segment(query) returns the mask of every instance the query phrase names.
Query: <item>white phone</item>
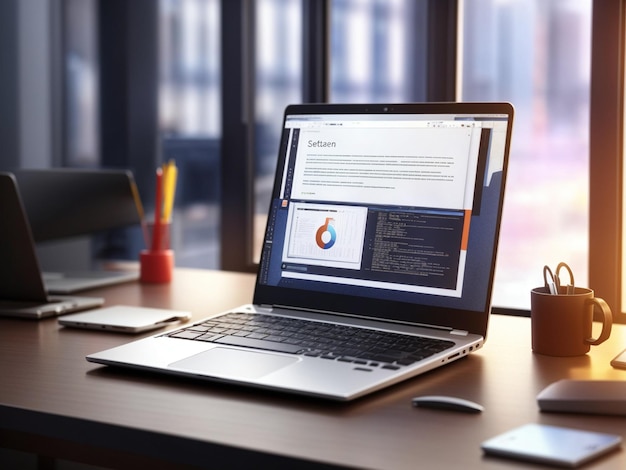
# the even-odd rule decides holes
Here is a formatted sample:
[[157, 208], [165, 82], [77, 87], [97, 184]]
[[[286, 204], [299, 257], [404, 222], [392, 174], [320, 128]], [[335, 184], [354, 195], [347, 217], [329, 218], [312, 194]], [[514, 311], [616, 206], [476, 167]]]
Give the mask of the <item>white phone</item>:
[[126, 306], [119, 305], [76, 314], [66, 315], [58, 319], [58, 323], [67, 327], [83, 328], [128, 333], [138, 333], [164, 327], [176, 323], [188, 321], [191, 317], [190, 312], [153, 308]]
[[620, 446], [622, 441], [622, 436], [540, 424], [527, 424], [492, 438], [482, 443], [481, 448], [485, 454], [516, 459], [563, 466], [568, 467], [576, 467]]
[[611, 365], [616, 368], [626, 369], [626, 349], [619, 354], [611, 361]]

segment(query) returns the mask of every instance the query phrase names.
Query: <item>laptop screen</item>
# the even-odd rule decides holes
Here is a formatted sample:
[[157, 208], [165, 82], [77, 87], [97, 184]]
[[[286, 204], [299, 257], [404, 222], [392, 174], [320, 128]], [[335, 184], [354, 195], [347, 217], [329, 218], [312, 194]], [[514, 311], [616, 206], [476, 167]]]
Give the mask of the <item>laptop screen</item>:
[[330, 311], [410, 322], [442, 324], [457, 328], [467, 323], [454, 321], [460, 312], [484, 314], [489, 311], [499, 225], [511, 129], [512, 109], [507, 103], [433, 103], [394, 105], [295, 105], [286, 109], [275, 182], [254, 302]]

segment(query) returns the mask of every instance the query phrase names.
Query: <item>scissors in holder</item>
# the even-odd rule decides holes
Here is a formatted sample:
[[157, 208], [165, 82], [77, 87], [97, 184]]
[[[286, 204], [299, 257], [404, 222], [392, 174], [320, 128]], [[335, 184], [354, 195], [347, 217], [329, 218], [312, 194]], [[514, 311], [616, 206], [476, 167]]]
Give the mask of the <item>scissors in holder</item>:
[[561, 293], [561, 286], [560, 273], [561, 269], [567, 270], [569, 275], [570, 281], [568, 285], [567, 283], [565, 294], [568, 295], [574, 294], [575, 290], [574, 277], [572, 270], [566, 263], [560, 262], [557, 266], [554, 274], [548, 265], [544, 266], [543, 271], [544, 283], [547, 290], [553, 295], [557, 295]]

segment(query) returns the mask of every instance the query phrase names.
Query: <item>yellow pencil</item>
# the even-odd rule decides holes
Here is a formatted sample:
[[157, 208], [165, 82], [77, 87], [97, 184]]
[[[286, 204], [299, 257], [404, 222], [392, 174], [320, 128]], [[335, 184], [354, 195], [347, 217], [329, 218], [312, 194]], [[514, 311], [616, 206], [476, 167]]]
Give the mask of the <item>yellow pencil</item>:
[[164, 204], [162, 216], [162, 222], [170, 222], [174, 203], [177, 180], [177, 168], [174, 160], [170, 160], [167, 164], [164, 164], [165, 169], [164, 176]]

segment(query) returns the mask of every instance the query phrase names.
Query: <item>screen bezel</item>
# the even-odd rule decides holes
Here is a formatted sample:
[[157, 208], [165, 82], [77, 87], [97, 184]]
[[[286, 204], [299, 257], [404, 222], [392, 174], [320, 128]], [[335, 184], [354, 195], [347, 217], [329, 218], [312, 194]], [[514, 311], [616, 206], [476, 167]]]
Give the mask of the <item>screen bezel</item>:
[[[491, 265], [487, 286], [488, 290], [484, 307], [481, 311], [456, 308], [416, 305], [411, 303], [385, 300], [333, 293], [328, 293], [267, 285], [260, 283], [258, 275], [253, 300], [255, 304], [268, 305], [333, 313], [372, 319], [381, 319], [403, 323], [440, 326], [446, 328], [462, 330], [486, 336], [488, 320], [491, 307], [492, 290], [504, 194], [508, 164], [514, 109], [510, 103], [502, 102], [481, 103], [467, 102], [448, 102], [440, 103], [364, 104], [311, 104], [291, 105], [286, 108], [283, 119], [283, 129], [288, 115], [317, 114], [481, 114], [507, 115], [508, 123], [505, 141], [505, 150], [498, 198], [497, 221], [495, 228], [494, 247], [490, 261]], [[272, 202], [279, 193], [284, 162], [279, 161], [272, 196]], [[263, 265], [263, 252], [259, 267], [259, 275]]]

